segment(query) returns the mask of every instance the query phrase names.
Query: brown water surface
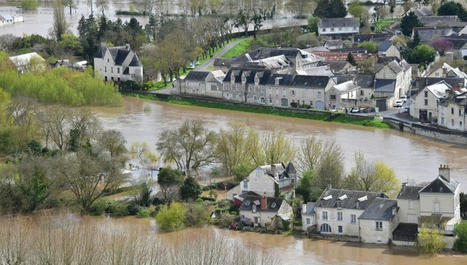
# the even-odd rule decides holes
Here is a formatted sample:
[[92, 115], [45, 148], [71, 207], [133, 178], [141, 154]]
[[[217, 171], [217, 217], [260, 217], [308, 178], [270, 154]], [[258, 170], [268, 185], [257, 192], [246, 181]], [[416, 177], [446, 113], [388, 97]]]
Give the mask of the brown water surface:
[[[242, 122], [263, 132], [275, 130], [282, 130], [297, 146], [307, 135], [313, 135], [319, 139], [334, 141], [340, 145], [345, 155], [345, 166], [348, 171], [352, 166], [354, 153], [360, 151], [373, 160], [382, 160], [394, 169], [396, 174], [401, 181], [422, 182], [432, 180], [437, 174], [437, 169], [440, 164], [449, 164], [452, 169], [451, 176], [462, 184], [461, 190], [467, 191], [467, 147], [435, 141], [394, 130], [386, 130], [334, 123], [250, 113], [170, 104], [161, 102], [125, 97], [125, 107], [117, 109], [96, 109], [106, 128], [120, 130], [127, 140], [129, 145], [134, 142], [147, 142], [154, 150], [159, 135], [163, 130], [176, 128], [189, 119], [202, 119], [208, 128], [217, 131], [222, 128], [226, 128], [229, 122]], [[144, 111], [146, 104], [151, 109]]]

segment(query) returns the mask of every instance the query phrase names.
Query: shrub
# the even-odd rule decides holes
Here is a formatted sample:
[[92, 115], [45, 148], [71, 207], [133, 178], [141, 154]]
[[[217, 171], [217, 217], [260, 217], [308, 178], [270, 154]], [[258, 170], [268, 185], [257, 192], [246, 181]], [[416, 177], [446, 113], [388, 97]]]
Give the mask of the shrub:
[[218, 225], [225, 228], [229, 227], [232, 223], [234, 223], [236, 217], [235, 215], [227, 214], [222, 214], [219, 219]]
[[109, 205], [109, 201], [102, 199], [94, 202], [91, 207], [89, 212], [90, 214], [95, 216], [99, 216], [105, 213]]
[[151, 215], [151, 211], [147, 208], [140, 208], [136, 216], [138, 217], [136, 218], [146, 218], [150, 216]]
[[378, 45], [374, 42], [368, 41], [367, 41], [360, 43], [358, 46], [358, 48], [361, 48], [366, 50], [370, 53], [376, 53], [378, 50]]
[[455, 226], [454, 231], [454, 233], [457, 237], [456, 242], [455, 240], [454, 248], [458, 251], [465, 253], [467, 253], [467, 221], [463, 221]]
[[185, 207], [187, 208], [185, 219], [185, 225], [188, 226], [199, 226], [208, 223], [210, 218], [210, 213], [209, 209], [202, 204], [195, 203], [193, 204], [189, 204]]
[[182, 199], [185, 200], [194, 200], [198, 198], [200, 196], [201, 192], [201, 188], [200, 186], [193, 177], [189, 177], [185, 179], [183, 184], [180, 188], [180, 194]]
[[139, 206], [135, 203], [131, 203], [130, 205], [129, 203], [127, 210], [128, 210], [128, 214], [131, 215], [137, 215], [140, 210], [140, 206]]
[[160, 210], [156, 216], [156, 221], [158, 226], [160, 230], [165, 231], [173, 231], [183, 229], [184, 225], [186, 213], [186, 208], [179, 203], [174, 202], [170, 205], [164, 205]]
[[443, 250], [446, 244], [443, 239], [443, 237], [439, 232], [439, 231], [435, 229], [429, 230], [423, 223], [421, 231], [418, 234], [417, 241], [417, 245], [418, 249], [424, 253], [428, 253], [434, 255], [438, 253], [442, 250]]

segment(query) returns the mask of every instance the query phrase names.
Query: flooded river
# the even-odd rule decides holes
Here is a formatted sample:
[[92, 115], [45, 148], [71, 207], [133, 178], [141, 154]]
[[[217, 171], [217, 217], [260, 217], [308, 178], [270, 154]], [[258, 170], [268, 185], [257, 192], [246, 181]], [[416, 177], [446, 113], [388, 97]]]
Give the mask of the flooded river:
[[345, 166], [348, 171], [352, 166], [354, 153], [360, 151], [373, 160], [382, 160], [393, 168], [399, 179], [403, 182], [422, 182], [432, 180], [437, 174], [437, 170], [440, 164], [449, 164], [452, 169], [451, 176], [462, 183], [461, 189], [467, 192], [467, 147], [434, 141], [394, 130], [382, 130], [342, 124], [291, 118], [249, 113], [197, 107], [175, 105], [159, 102], [125, 97], [126, 106], [118, 109], [101, 109], [97, 111], [102, 120], [105, 128], [120, 130], [127, 140], [129, 145], [134, 142], [147, 142], [154, 150], [159, 135], [163, 130], [178, 128], [186, 119], [202, 119], [208, 128], [217, 131], [221, 128], [226, 128], [229, 122], [241, 122], [263, 132], [267, 131], [280, 130], [297, 145], [307, 136], [312, 135], [322, 140], [329, 141], [334, 141], [341, 146], [345, 156]]
[[442, 255], [435, 257], [426, 256], [417, 254], [414, 248], [400, 247], [391, 247], [376, 245], [368, 245], [356, 243], [336, 242], [324, 240], [313, 240], [305, 238], [298, 238], [290, 236], [263, 234], [251, 232], [240, 232], [221, 229], [211, 226], [200, 228], [192, 228], [170, 233], [159, 234], [155, 230], [154, 221], [149, 219], [138, 219], [132, 217], [120, 219], [104, 219], [100, 221], [111, 225], [118, 231], [132, 229], [137, 229], [141, 231], [148, 231], [167, 240], [177, 243], [181, 240], [188, 240], [195, 238], [201, 234], [205, 234], [214, 233], [225, 238], [238, 241], [255, 251], [264, 252], [275, 253], [278, 257], [280, 264], [289, 265], [306, 265], [311, 264], [315, 265], [328, 264], [358, 264], [399, 265], [437, 265], [441, 264], [452, 265], [463, 265], [467, 264], [467, 256], [463, 255]]

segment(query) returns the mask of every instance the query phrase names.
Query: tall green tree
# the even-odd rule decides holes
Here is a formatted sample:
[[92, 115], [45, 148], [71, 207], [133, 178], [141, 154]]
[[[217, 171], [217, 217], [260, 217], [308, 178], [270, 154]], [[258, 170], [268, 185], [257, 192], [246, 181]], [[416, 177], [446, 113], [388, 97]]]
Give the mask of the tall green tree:
[[201, 188], [194, 178], [190, 177], [189, 177], [184, 180], [184, 181], [181, 187], [180, 188], [180, 194], [182, 199], [185, 200], [196, 200], [201, 194]]
[[178, 187], [183, 183], [184, 179], [183, 175], [181, 171], [174, 169], [169, 168], [171, 167], [165, 167], [160, 170], [157, 180], [159, 185], [160, 186], [163, 198], [164, 201], [169, 202], [176, 198], [176, 192]]
[[420, 27], [424, 25], [419, 21], [419, 20], [417, 16], [416, 16], [414, 12], [410, 12], [404, 16], [401, 21], [401, 30], [403, 34], [407, 36], [411, 36], [412, 35], [412, 31], [414, 27]]

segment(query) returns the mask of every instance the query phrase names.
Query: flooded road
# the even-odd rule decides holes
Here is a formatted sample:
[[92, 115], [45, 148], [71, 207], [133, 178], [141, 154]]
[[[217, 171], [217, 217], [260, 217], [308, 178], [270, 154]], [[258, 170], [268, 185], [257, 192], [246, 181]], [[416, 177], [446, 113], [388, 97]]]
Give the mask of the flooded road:
[[134, 142], [147, 142], [154, 150], [159, 135], [163, 130], [177, 128], [187, 119], [201, 119], [209, 129], [217, 131], [221, 128], [227, 128], [229, 122], [241, 122], [262, 132], [280, 130], [293, 141], [295, 145], [299, 145], [301, 140], [310, 135], [326, 141], [334, 141], [341, 146], [345, 156], [345, 166], [348, 171], [354, 163], [353, 158], [355, 152], [360, 151], [373, 160], [382, 160], [394, 169], [397, 176], [403, 182], [419, 182], [430, 181], [437, 175], [437, 171], [440, 164], [449, 164], [452, 169], [451, 176], [458, 181], [462, 183], [461, 190], [467, 191], [467, 147], [434, 141], [394, 130], [382, 130], [342, 124], [291, 118], [249, 113], [206, 108], [176, 105], [127, 97], [125, 99], [126, 105], [122, 108], [102, 109], [96, 110], [106, 128], [120, 130], [127, 140], [129, 145]]
[[419, 255], [414, 248], [400, 247], [390, 247], [383, 245], [376, 245], [340, 242], [334, 242], [326, 240], [315, 240], [290, 236], [263, 234], [251, 232], [243, 232], [220, 229], [212, 226], [208, 226], [203, 228], [191, 228], [176, 232], [159, 234], [155, 229], [155, 225], [153, 219], [138, 219], [130, 217], [121, 219], [102, 219], [101, 222], [108, 224], [110, 223], [116, 231], [126, 231], [133, 229], [141, 231], [148, 231], [157, 237], [161, 237], [169, 242], [178, 243], [182, 240], [188, 240], [195, 239], [201, 234], [206, 234], [213, 233], [226, 239], [238, 241], [255, 251], [262, 252], [264, 251], [277, 254], [280, 264], [289, 265], [308, 265], [347, 264], [404, 265], [408, 264], [413, 265], [437, 265], [441, 264], [458, 265], [463, 265], [467, 264], [467, 255], [441, 255], [436, 257], [432, 257], [424, 255]]

